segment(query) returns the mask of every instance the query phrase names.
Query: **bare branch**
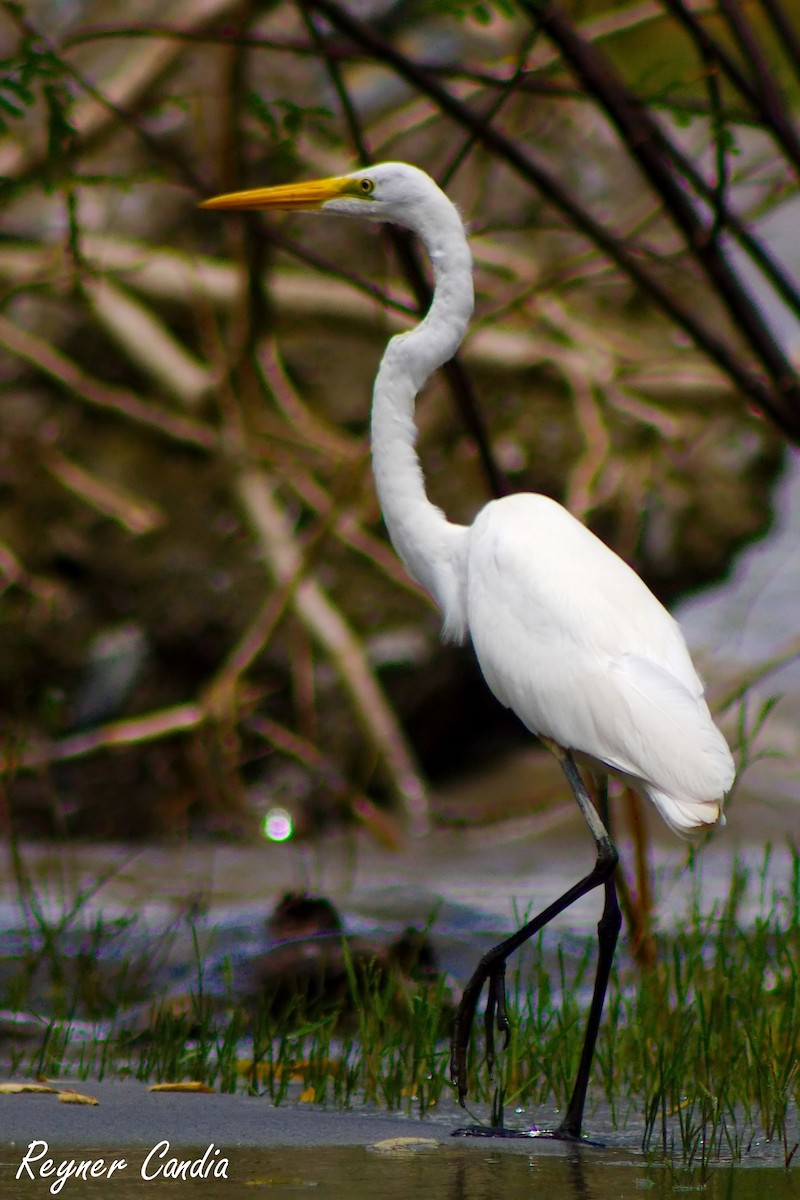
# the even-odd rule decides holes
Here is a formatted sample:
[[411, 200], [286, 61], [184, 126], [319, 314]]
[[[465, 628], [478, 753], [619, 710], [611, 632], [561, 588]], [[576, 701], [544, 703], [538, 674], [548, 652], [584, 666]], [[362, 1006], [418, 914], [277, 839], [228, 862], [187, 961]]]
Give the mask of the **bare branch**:
[[700, 317], [694, 313], [650, 271], [637, 253], [594, 218], [570, 191], [518, 144], [478, 118], [429, 73], [375, 33], [373, 29], [330, 0], [306, 0], [307, 5], [324, 14], [330, 22], [434, 101], [443, 112], [464, 127], [475, 131], [477, 139], [522, 178], [537, 188], [575, 227], [593, 242], [621, 269], [720, 367], [755, 406], [769, 414], [787, 436], [800, 441], [800, 419], [779, 395]]
[[115, 521], [133, 535], [138, 536], [149, 533], [163, 525], [165, 521], [165, 514], [157, 505], [132, 494], [128, 490], [99, 477], [51, 448], [45, 450], [42, 457], [43, 464], [49, 473], [67, 489], [96, 511]]
[[41, 741], [19, 749], [7, 749], [0, 756], [0, 774], [9, 774], [41, 768], [49, 764], [81, 758], [104, 750], [136, 745], [196, 729], [208, 718], [201, 705], [189, 703], [128, 719], [107, 724], [52, 742]]
[[[756, 83], [752, 83], [723, 45], [710, 34], [707, 28], [684, 0], [662, 0], [666, 8], [688, 31], [704, 60], [717, 62], [728, 79], [759, 115], [767, 132], [775, 139], [796, 169], [800, 172], [800, 140], [783, 107], [778, 100], [771, 82], [765, 90], [762, 68], [749, 59], [751, 67], [755, 67]], [[739, 6], [739, 0], [718, 0], [720, 8], [730, 17], [731, 10]], [[741, 41], [743, 30], [734, 17], [734, 25], [737, 38]], [[752, 40], [745, 34], [745, 43]], [[760, 61], [760, 53], [755, 56]]]
[[122, 417], [159, 435], [207, 451], [218, 447], [218, 439], [214, 430], [205, 424], [142, 400], [132, 393], [118, 387], [102, 383], [87, 373], [76, 363], [43, 339], [24, 331], [7, 318], [0, 316], [0, 343], [9, 351], [52, 378], [78, 399], [90, 405]]
[[688, 248], [704, 271], [742, 336], [750, 345], [775, 386], [764, 407], [776, 423], [795, 440], [800, 440], [800, 379], [728, 260], [718, 240], [711, 236], [713, 227], [707, 224], [665, 160], [662, 147], [663, 135], [655, 137], [653, 118], [631, 96], [607, 59], [603, 58], [594, 46], [583, 40], [555, 4], [550, 3], [542, 10], [537, 0], [520, 0], [524, 8], [535, 15], [591, 95], [595, 96], [617, 129], [629, 152], [662, 199], [668, 212], [685, 237]]
[[760, 0], [761, 5], [767, 14], [776, 34], [776, 38], [793, 68], [800, 83], [800, 31], [792, 25], [780, 0]]

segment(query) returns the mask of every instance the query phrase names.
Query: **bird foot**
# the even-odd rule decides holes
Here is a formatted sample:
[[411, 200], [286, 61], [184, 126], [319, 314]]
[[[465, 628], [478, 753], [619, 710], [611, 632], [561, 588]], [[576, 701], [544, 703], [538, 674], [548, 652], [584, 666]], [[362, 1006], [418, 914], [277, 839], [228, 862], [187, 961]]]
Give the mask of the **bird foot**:
[[484, 984], [488, 982], [488, 990], [484, 1021], [486, 1046], [485, 1057], [489, 1078], [493, 1077], [495, 1058], [494, 1028], [504, 1037], [504, 1047], [508, 1046], [511, 1029], [507, 1013], [505, 981], [505, 959], [490, 963], [485, 962], [491, 952], [480, 963], [464, 991], [456, 1016], [451, 1043], [451, 1061], [450, 1066], [451, 1080], [457, 1091], [459, 1104], [464, 1108], [467, 1091], [467, 1052], [479, 997]]
[[553, 1129], [541, 1129], [533, 1128], [526, 1130], [516, 1130], [503, 1127], [491, 1126], [471, 1125], [454, 1130], [451, 1136], [458, 1137], [501, 1138], [551, 1140], [563, 1141], [569, 1144], [601, 1148], [605, 1148], [605, 1144], [574, 1133], [562, 1127], [557, 1127]]
[[534, 1136], [536, 1131], [514, 1130], [503, 1127], [472, 1125], [453, 1130], [451, 1137], [508, 1138], [530, 1138]]

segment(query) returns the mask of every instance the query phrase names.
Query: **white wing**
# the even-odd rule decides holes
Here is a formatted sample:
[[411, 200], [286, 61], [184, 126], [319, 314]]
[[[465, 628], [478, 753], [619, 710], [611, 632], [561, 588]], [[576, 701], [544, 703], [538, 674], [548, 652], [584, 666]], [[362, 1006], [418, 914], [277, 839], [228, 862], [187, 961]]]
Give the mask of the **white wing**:
[[468, 621], [476, 653], [490, 689], [534, 732], [602, 763], [645, 790], [674, 829], [684, 833], [718, 819], [721, 801], [734, 776], [729, 749], [710, 717], [701, 686], [678, 625], [637, 576], [622, 560], [554, 501], [532, 494], [519, 494], [488, 504], [471, 527], [467, 579]]

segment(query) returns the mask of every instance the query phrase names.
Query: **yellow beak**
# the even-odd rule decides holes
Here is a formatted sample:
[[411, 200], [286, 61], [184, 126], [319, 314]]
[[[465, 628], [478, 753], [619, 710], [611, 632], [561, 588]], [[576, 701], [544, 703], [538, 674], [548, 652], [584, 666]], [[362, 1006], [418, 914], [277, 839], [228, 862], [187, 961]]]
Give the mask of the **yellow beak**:
[[257, 209], [288, 210], [319, 209], [324, 202], [348, 193], [353, 187], [353, 180], [348, 177], [332, 177], [323, 179], [272, 187], [253, 189], [221, 195], [202, 201], [199, 206], [205, 209], [228, 210], [250, 210]]

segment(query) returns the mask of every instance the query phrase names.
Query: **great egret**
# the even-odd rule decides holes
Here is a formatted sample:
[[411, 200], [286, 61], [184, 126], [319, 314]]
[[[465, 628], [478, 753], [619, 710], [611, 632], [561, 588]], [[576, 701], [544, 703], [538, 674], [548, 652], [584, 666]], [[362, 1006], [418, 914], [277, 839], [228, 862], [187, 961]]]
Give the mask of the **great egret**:
[[397, 223], [422, 239], [432, 263], [435, 285], [431, 308], [417, 328], [390, 339], [376, 376], [372, 407], [372, 461], [378, 497], [393, 545], [412, 576], [429, 592], [442, 612], [444, 638], [460, 643], [469, 635], [488, 686], [558, 758], [593, 837], [598, 855], [593, 869], [536, 917], [484, 955], [466, 988], [455, 1020], [450, 1069], [462, 1106], [467, 1092], [467, 1048], [480, 994], [488, 982], [486, 1013], [487, 1059], [493, 1060], [493, 1026], [508, 1035], [504, 978], [507, 957], [558, 914], [596, 886], [604, 887], [604, 908], [598, 928], [598, 966], [580, 1063], [566, 1115], [555, 1131], [530, 1131], [569, 1140], [580, 1139], [586, 1092], [605, 994], [621, 921], [613, 875], [619, 857], [585, 787], [575, 759], [616, 775], [650, 798], [671, 828], [685, 837], [720, 819], [723, 799], [734, 779], [734, 765], [728, 746], [712, 720], [679, 626], [629, 566], [556, 502], [540, 494], [520, 493], [486, 503], [469, 527], [453, 523], [428, 499], [415, 447], [414, 400], [429, 376], [457, 352], [473, 310], [472, 259], [459, 211], [426, 173], [404, 163], [385, 163], [339, 177], [228, 194], [205, 201], [203, 208], [309, 210]]

